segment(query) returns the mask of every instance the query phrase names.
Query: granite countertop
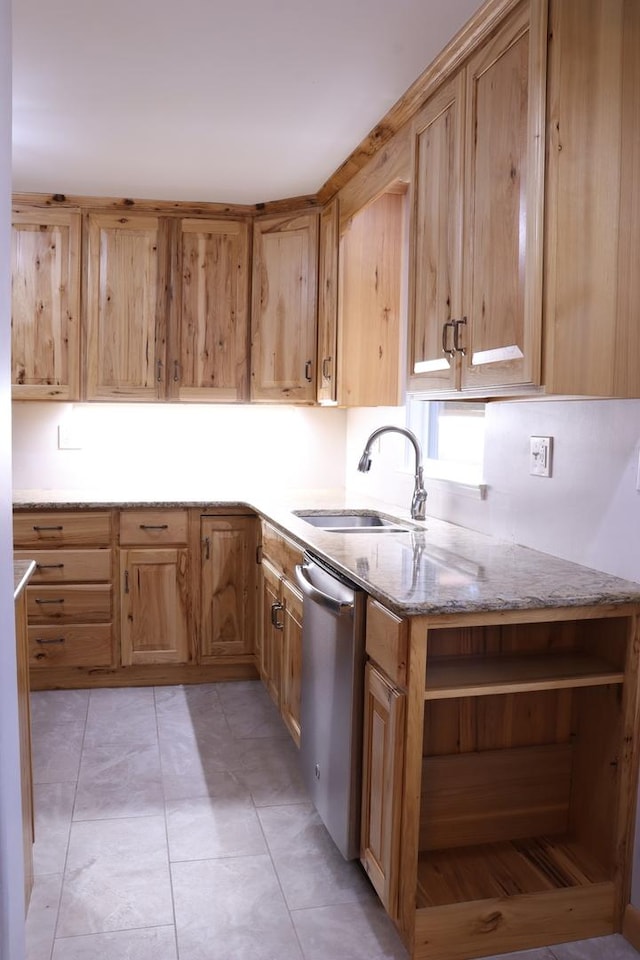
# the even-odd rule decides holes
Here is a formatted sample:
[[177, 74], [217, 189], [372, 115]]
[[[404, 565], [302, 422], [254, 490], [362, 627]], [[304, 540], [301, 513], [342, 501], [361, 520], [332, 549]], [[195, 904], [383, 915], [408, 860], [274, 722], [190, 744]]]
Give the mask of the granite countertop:
[[[213, 509], [217, 507], [244, 506], [270, 521], [305, 549], [319, 556], [400, 615], [429, 615], [635, 603], [640, 603], [640, 583], [629, 581], [434, 518], [419, 522], [411, 521], [407, 510], [367, 498], [345, 495], [343, 491], [303, 491], [280, 496], [218, 492], [212, 497], [186, 490], [179, 495], [141, 496], [102, 496], [92, 492], [46, 491], [17, 491], [14, 496], [14, 507], [45, 509], [83, 509], [180, 506]], [[401, 532], [351, 532], [325, 531], [309, 524], [293, 511], [306, 509], [340, 512], [373, 509], [398, 519], [411, 529]]]
[[14, 601], [18, 599], [19, 595], [26, 586], [36, 567], [35, 561], [31, 560], [14, 560], [13, 564], [14, 574]]

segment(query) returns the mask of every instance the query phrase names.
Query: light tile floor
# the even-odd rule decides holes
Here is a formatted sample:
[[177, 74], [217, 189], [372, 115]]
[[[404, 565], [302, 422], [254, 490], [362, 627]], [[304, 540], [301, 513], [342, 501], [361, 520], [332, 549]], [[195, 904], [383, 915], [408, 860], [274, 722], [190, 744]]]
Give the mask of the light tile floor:
[[[32, 713], [36, 835], [34, 851], [35, 882], [27, 924], [28, 960], [406, 960], [407, 955], [359, 864], [345, 862], [334, 846], [305, 793], [298, 774], [296, 750], [266, 692], [258, 681], [212, 685], [40, 692], [32, 694]], [[519, 960], [638, 960], [639, 956], [622, 937], [614, 936], [511, 955]]]

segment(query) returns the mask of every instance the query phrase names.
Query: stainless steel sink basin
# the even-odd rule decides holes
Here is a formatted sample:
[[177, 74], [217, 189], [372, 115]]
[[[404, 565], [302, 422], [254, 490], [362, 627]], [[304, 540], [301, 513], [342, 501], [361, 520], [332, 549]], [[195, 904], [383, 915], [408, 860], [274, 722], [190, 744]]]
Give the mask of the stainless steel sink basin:
[[413, 525], [405, 525], [401, 522], [376, 512], [366, 511], [340, 514], [301, 510], [294, 512], [296, 516], [313, 526], [326, 531], [363, 533], [368, 532], [405, 532], [413, 529]]

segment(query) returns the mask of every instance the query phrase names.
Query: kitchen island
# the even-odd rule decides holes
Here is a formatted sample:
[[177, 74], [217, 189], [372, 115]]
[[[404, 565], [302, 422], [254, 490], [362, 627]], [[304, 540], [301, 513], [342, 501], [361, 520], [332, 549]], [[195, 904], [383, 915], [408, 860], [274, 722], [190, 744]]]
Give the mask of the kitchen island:
[[[91, 682], [184, 682], [206, 677], [234, 642], [229, 636], [202, 658], [202, 623], [213, 609], [228, 625], [237, 621], [240, 604], [254, 602], [270, 561], [276, 561], [272, 610], [294, 601], [290, 571], [305, 549], [321, 557], [368, 592], [367, 610], [361, 861], [415, 960], [457, 960], [618, 932], [628, 899], [637, 778], [638, 680], [640, 585], [436, 520], [411, 521], [402, 510], [337, 494], [283, 498], [280, 503], [264, 498], [121, 499], [29, 492], [16, 496], [15, 515], [19, 525], [53, 527], [42, 535], [59, 537], [57, 517], [109, 518], [108, 536], [99, 549], [110, 549], [125, 609], [131, 587], [130, 561], [136, 561], [144, 583], [146, 558], [128, 556], [132, 528], [166, 543], [152, 544], [153, 560], [178, 564], [177, 551], [202, 561], [240, 536], [238, 522], [254, 525], [258, 574], [248, 593], [237, 586], [248, 544], [219, 563], [206, 606], [202, 581], [192, 606], [193, 622], [201, 618], [189, 664], [114, 663], [91, 671]], [[390, 513], [406, 530], [342, 532], [315, 527], [296, 512], [366, 510]], [[227, 676], [239, 665], [264, 673], [264, 608], [251, 652], [228, 659]], [[271, 665], [286, 678], [287, 716], [295, 721], [295, 667], [299, 651], [283, 663], [281, 650]], [[138, 645], [140, 656], [148, 653], [143, 636]], [[283, 697], [276, 679], [271, 696]], [[50, 522], [29, 523], [36, 513]], [[111, 616], [120, 616], [116, 594]]]

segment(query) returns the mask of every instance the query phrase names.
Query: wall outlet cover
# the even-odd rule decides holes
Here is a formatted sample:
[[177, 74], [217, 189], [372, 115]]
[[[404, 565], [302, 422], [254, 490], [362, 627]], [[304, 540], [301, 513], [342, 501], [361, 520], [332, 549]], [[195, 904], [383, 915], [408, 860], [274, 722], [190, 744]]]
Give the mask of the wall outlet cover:
[[530, 475], [534, 476], [551, 477], [551, 466], [553, 437], [545, 437], [531, 436], [530, 441]]

